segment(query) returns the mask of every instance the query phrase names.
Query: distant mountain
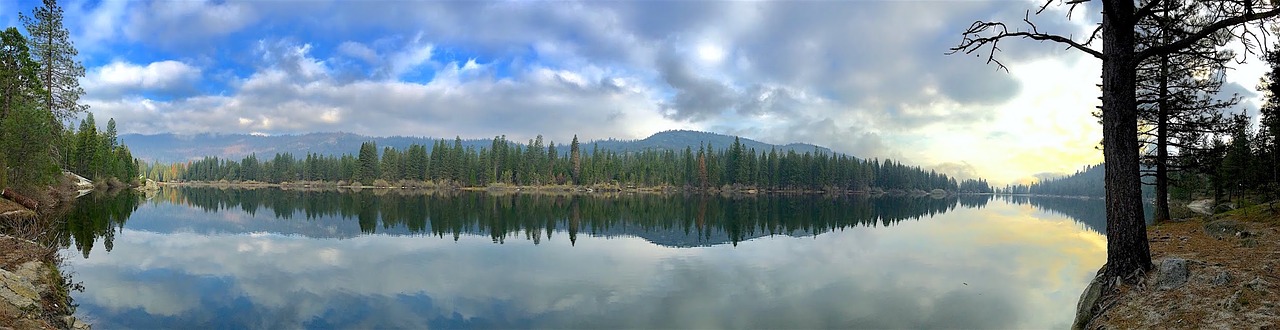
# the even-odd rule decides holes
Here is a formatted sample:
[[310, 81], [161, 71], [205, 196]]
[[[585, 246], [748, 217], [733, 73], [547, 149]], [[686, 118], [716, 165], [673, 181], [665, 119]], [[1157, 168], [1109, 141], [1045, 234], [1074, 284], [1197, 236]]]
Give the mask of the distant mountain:
[[[291, 153], [297, 156], [313, 153], [328, 155], [355, 154], [363, 142], [374, 141], [381, 147], [392, 147], [403, 150], [414, 144], [421, 144], [431, 148], [438, 138], [396, 136], [390, 137], [372, 137], [348, 133], [308, 133], [310, 134], [268, 136], [241, 134], [205, 134], [189, 135], [167, 134], [148, 135], [128, 134], [120, 136], [120, 140], [131, 149], [133, 155], [146, 161], [175, 162], [194, 160], [209, 156], [238, 160], [252, 153], [269, 156], [278, 153]], [[699, 144], [708, 143], [717, 150], [729, 147], [735, 141], [733, 136], [713, 133], [692, 131], [665, 131], [640, 140], [622, 140], [608, 139], [582, 143], [584, 152], [590, 152], [595, 146], [601, 150], [621, 153], [655, 149], [683, 150], [686, 146], [697, 150]], [[795, 143], [784, 145], [774, 145], [743, 138], [742, 142], [745, 148], [766, 151], [776, 147], [781, 152], [789, 151], [831, 153], [830, 149], [809, 144]], [[487, 148], [492, 145], [492, 139], [471, 139], [462, 141], [465, 147]], [[561, 146], [566, 146], [570, 141], [554, 141]], [[510, 141], [514, 143], [524, 144], [528, 141]]]
[[[696, 152], [700, 144], [710, 144], [716, 151], [731, 146], [734, 141], [735, 136], [706, 132], [681, 130], [659, 132], [643, 140], [608, 140], [592, 141], [602, 150], [610, 150], [616, 152], [627, 152], [640, 151], [648, 149], [669, 149], [682, 150], [686, 147], [690, 147]], [[741, 137], [740, 141], [746, 149], [754, 149], [758, 152], [777, 148], [780, 152], [793, 151], [800, 153], [808, 152], [831, 153], [830, 149], [806, 143], [794, 143], [783, 145], [774, 145]]]

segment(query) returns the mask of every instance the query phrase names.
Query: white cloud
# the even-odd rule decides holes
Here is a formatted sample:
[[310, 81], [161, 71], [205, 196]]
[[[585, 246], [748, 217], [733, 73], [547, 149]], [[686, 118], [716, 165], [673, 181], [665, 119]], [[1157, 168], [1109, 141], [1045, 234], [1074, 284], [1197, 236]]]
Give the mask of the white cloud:
[[201, 69], [194, 67], [182, 62], [168, 60], [150, 63], [144, 66], [123, 61], [115, 61], [103, 66], [90, 69], [81, 82], [90, 98], [109, 98], [129, 94], [143, 92], [177, 92], [190, 89], [197, 80], [201, 78]]
[[[237, 82], [232, 94], [161, 101], [142, 98], [116, 100], [91, 98], [87, 101], [99, 116], [115, 117], [127, 131], [144, 133], [173, 132], [181, 133], [228, 132], [300, 133], [318, 131], [344, 131], [372, 135], [452, 136], [483, 137], [506, 135], [516, 140], [542, 135], [557, 141], [567, 141], [575, 133], [585, 139], [614, 137], [637, 138], [671, 127], [693, 127], [663, 119], [652, 107], [654, 95], [646, 89], [617, 87], [614, 82], [626, 80], [609, 78], [606, 71], [588, 68], [580, 71], [531, 67], [508, 79], [495, 79], [485, 72], [484, 66], [470, 61], [460, 66], [457, 62], [429, 64], [437, 67], [436, 78], [426, 83], [375, 80], [341, 81], [334, 79], [324, 62], [311, 57], [308, 45], [283, 45], [262, 41], [260, 58], [271, 61], [259, 71]], [[103, 71], [150, 72], [121, 64], [124, 69]], [[133, 83], [147, 79], [121, 79]], [[143, 102], [150, 104], [150, 108], [138, 107]]]
[[[141, 53], [172, 52], [172, 57], [204, 67], [217, 95], [149, 101], [166, 122], [137, 124], [135, 132], [242, 132], [293, 133], [336, 130], [378, 135], [399, 134], [479, 137], [548, 135], [635, 138], [670, 128], [710, 129], [776, 143], [811, 142], [862, 157], [893, 157], [914, 165], [967, 162], [997, 183], [1010, 182], [1035, 172], [1073, 170], [1097, 159], [1090, 145], [1098, 138], [1085, 109], [1069, 110], [1092, 103], [1097, 70], [1054, 45], [1010, 40], [998, 55], [1015, 71], [1009, 75], [970, 56], [943, 56], [973, 19], [1000, 19], [1018, 23], [1035, 1], [678, 2], [659, 5], [648, 2], [413, 2], [357, 3], [321, 0], [298, 2], [177, 1], [101, 3], [85, 17], [86, 39], [108, 39], [114, 29], [124, 32], [120, 47]], [[1079, 35], [1091, 31], [1095, 7], [1069, 21], [1055, 5], [1051, 11], [1034, 18], [1041, 30]], [[124, 117], [139, 116], [138, 98], [91, 92], [88, 101], [98, 110]], [[1232, 81], [1251, 89], [1257, 76], [1231, 74]], [[1053, 69], [1051, 75], [1020, 67]]]
[[392, 54], [389, 58], [389, 71], [391, 78], [398, 78], [414, 70], [430, 61], [434, 47], [432, 44], [423, 42], [423, 36], [420, 32], [411, 42], [406, 45], [402, 51]]
[[128, 16], [127, 23], [123, 28], [124, 35], [130, 39], [136, 41], [164, 45], [170, 47], [202, 44], [211, 38], [217, 38], [246, 28], [260, 18], [255, 8], [255, 4], [229, 1], [219, 2], [208, 0], [192, 0], [190, 1], [152, 1], [135, 7]]
[[116, 37], [121, 32], [121, 28], [128, 13], [127, 9], [132, 2], [127, 0], [108, 0], [100, 2], [86, 13], [81, 13], [82, 7], [74, 4], [66, 8], [66, 16], [72, 17], [83, 14], [84, 18], [79, 25], [79, 33], [75, 41], [78, 47], [85, 47], [96, 48], [102, 43]]
[[345, 55], [360, 59], [369, 64], [375, 64], [380, 62], [378, 54], [372, 49], [362, 43], [349, 41], [346, 41], [339, 45], [339, 51]]

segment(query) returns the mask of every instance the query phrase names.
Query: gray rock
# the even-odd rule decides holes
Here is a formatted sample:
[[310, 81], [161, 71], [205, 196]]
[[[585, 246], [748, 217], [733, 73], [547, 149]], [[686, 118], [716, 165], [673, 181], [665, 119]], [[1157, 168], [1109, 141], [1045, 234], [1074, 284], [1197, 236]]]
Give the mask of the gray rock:
[[44, 277], [47, 273], [47, 270], [42, 262], [36, 261], [30, 261], [20, 265], [13, 273], [26, 282], [34, 285], [38, 295], [44, 295], [49, 289], [47, 285], [45, 285]]
[[15, 274], [11, 272], [0, 269], [0, 304], [7, 304], [23, 310], [27, 310], [39, 307], [40, 296], [35, 286]]
[[1170, 258], [1163, 261], [1160, 265], [1157, 283], [1158, 289], [1165, 290], [1176, 288], [1180, 286], [1186, 282], [1189, 276], [1188, 262], [1184, 259], [1174, 258]]
[[1240, 310], [1242, 306], [1241, 307], [1240, 301], [1242, 294], [1242, 290], [1236, 290], [1233, 295], [1227, 298], [1220, 305], [1226, 310], [1235, 312]]
[[1214, 285], [1219, 286], [1227, 285], [1232, 281], [1232, 277], [1229, 272], [1223, 271], [1217, 274], [1214, 278], [1211, 283]]
[[69, 316], [63, 316], [62, 320], [66, 328], [76, 330], [87, 330], [92, 329], [90, 325], [72, 316], [68, 315]]
[[1103, 287], [1105, 283], [1104, 277], [1099, 273], [1089, 284], [1081, 296], [1077, 306], [1077, 312], [1071, 329], [1075, 330], [1082, 329], [1093, 319], [1094, 313], [1093, 307], [1097, 304], [1098, 299], [1100, 299]]
[[1236, 235], [1238, 233], [1245, 230], [1244, 225], [1237, 221], [1229, 219], [1223, 219], [1205, 224], [1204, 227], [1206, 234], [1220, 239]]
[[1245, 287], [1251, 290], [1258, 292], [1265, 292], [1269, 284], [1268, 282], [1261, 279], [1261, 277], [1254, 277], [1256, 278], [1246, 284]]

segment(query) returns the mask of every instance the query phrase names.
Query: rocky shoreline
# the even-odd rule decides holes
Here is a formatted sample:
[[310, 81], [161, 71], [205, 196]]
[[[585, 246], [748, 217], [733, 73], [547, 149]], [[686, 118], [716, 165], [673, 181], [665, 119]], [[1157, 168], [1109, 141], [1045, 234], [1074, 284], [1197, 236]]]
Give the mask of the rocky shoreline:
[[[1258, 329], [1280, 329], [1280, 280], [1280, 201], [1213, 215], [1190, 216], [1179, 220], [1148, 226], [1148, 235], [1155, 267], [1136, 284], [1117, 286], [1114, 280], [1095, 278], [1082, 295], [1073, 329], [1185, 328]], [[1191, 211], [1206, 214], [1211, 203], [1197, 201], [1188, 206]]]
[[[0, 234], [0, 329], [90, 329], [89, 325], [73, 316], [75, 309], [71, 302], [70, 291], [81, 289], [64, 275], [60, 269], [62, 258], [57, 247], [29, 240], [45, 237], [49, 226], [41, 215], [55, 211], [52, 205], [67, 205], [65, 201], [74, 199], [76, 186], [68, 186], [64, 189], [49, 195], [51, 199], [39, 204], [42, 214], [7, 198], [0, 198], [0, 228], [6, 234]], [[69, 197], [63, 201], [52, 197]]]
[[69, 292], [72, 286], [65, 283], [66, 280], [58, 268], [56, 252], [31, 241], [10, 236], [0, 235], [0, 328], [29, 329], [90, 329], [89, 325], [73, 316], [74, 308], [70, 305]]

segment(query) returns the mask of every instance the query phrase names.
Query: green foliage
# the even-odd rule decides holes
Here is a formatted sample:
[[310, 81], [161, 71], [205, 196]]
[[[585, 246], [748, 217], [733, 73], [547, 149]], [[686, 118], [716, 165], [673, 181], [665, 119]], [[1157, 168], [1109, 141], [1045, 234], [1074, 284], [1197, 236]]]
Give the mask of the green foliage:
[[1072, 175], [1059, 178], [1043, 180], [1027, 185], [1010, 185], [998, 191], [1006, 194], [1027, 194], [1057, 196], [1074, 196], [1105, 197], [1104, 180], [1105, 169], [1102, 164], [1086, 166]]
[[386, 147], [383, 152], [381, 163], [381, 173], [380, 177], [385, 180], [392, 181], [397, 181], [404, 178], [404, 174], [401, 168], [402, 163], [402, 159], [400, 151], [394, 148]]
[[376, 142], [364, 142], [360, 148], [357, 160], [357, 170], [355, 180], [365, 184], [372, 184], [379, 176], [379, 159]]
[[0, 150], [4, 150], [4, 164], [13, 164], [7, 170], [8, 185], [21, 188], [45, 186], [53, 183], [60, 172], [57, 163], [52, 156], [51, 143], [33, 143], [29, 141], [51, 141], [57, 138], [53, 124], [55, 120], [49, 113], [39, 108], [33, 103], [28, 103], [23, 106], [15, 107], [3, 123], [3, 134], [0, 138]]
[[[32, 103], [42, 94], [35, 71], [37, 66], [30, 57], [25, 39], [16, 28], [7, 28], [0, 36], [0, 142], [7, 142], [6, 147], [10, 144], [20, 144], [23, 140], [21, 134], [29, 128], [15, 122], [29, 122], [33, 114], [28, 111]], [[0, 157], [0, 188], [6, 187], [10, 183], [9, 171], [24, 171], [20, 168], [10, 169], [9, 164], [20, 165], [30, 161], [25, 157], [40, 157], [36, 154], [21, 152], [25, 156], [7, 155]], [[25, 182], [23, 178], [14, 178], [16, 186], [35, 184], [39, 182]], [[26, 148], [36, 146], [20, 146]]]
[[39, 75], [45, 91], [41, 103], [45, 109], [56, 117], [56, 124], [69, 120], [85, 110], [89, 107], [77, 103], [84, 91], [79, 85], [79, 78], [83, 77], [85, 72], [83, 65], [74, 58], [79, 55], [70, 38], [70, 34], [63, 24], [63, 11], [56, 0], [43, 0], [43, 6], [34, 8], [30, 16], [24, 14], [20, 15], [23, 24], [31, 38], [28, 42], [34, 59], [40, 64]]
[[[527, 144], [514, 144], [500, 136], [494, 138], [489, 148], [464, 147], [459, 137], [451, 143], [439, 139], [430, 147], [414, 144], [404, 151], [394, 148], [384, 148], [380, 158], [375, 142], [364, 142], [357, 156], [347, 155], [339, 157], [310, 154], [300, 161], [278, 155], [274, 160], [260, 166], [255, 154], [238, 161], [210, 157], [188, 164], [152, 165], [170, 170], [178, 168], [177, 175], [166, 177], [176, 180], [216, 181], [221, 180], [249, 180], [279, 182], [299, 177], [303, 179], [370, 183], [379, 179], [394, 183], [402, 180], [447, 182], [476, 187], [492, 184], [523, 185], [541, 185], [560, 184], [637, 186], [646, 187], [669, 186], [696, 188], [747, 187], [770, 190], [849, 191], [876, 187], [888, 190], [921, 190], [942, 189], [950, 191], [991, 192], [990, 186], [982, 179], [960, 182], [945, 175], [889, 160], [867, 160], [815, 150], [802, 153], [772, 149], [767, 152], [746, 148], [740, 143], [720, 150], [704, 144], [695, 155], [690, 147], [682, 151], [654, 149], [619, 153], [601, 150], [594, 144], [590, 152], [582, 152], [580, 144], [571, 143], [567, 156], [553, 141], [544, 146], [541, 137], [529, 140]], [[272, 169], [270, 173], [258, 174], [258, 167]]]
[[[118, 143], [118, 138], [115, 133], [114, 119], [109, 119], [106, 131], [98, 132], [93, 115], [89, 113], [81, 122], [78, 130], [64, 132], [61, 136], [50, 139], [49, 141], [71, 141], [62, 145], [69, 150], [62, 160], [62, 165], [71, 171], [94, 180], [107, 180], [113, 178], [125, 183], [132, 183], [139, 177], [142, 169], [128, 148]], [[54, 131], [58, 131], [57, 127], [49, 126]], [[51, 123], [57, 122], [50, 117]]]

